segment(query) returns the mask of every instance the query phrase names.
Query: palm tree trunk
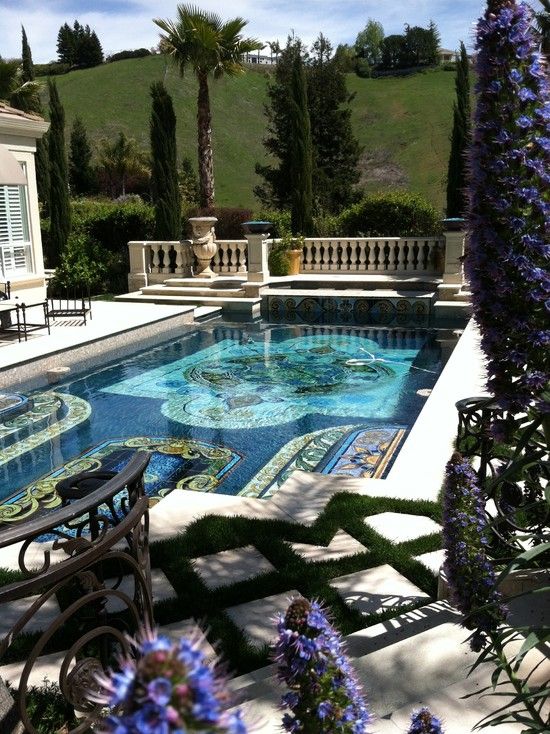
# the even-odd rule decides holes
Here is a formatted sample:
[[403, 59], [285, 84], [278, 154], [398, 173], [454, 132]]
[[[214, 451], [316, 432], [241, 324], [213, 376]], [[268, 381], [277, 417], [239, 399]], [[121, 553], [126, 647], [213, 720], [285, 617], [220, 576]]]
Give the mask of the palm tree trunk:
[[214, 178], [212, 142], [211, 116], [207, 73], [199, 72], [198, 77], [199, 86], [198, 97], [198, 111], [197, 115], [198, 129], [198, 153], [200, 196], [200, 207], [211, 208], [214, 204]]

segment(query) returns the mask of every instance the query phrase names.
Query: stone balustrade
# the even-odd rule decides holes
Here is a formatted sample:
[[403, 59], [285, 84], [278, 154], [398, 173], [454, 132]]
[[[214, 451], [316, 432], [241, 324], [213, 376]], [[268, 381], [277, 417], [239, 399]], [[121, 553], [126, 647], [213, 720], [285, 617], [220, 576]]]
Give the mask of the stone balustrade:
[[[359, 238], [306, 238], [303, 250], [301, 273], [368, 273], [389, 274], [410, 273], [440, 275], [445, 271], [445, 237], [416, 237], [402, 238], [397, 237]], [[194, 259], [191, 242], [183, 240], [166, 242], [148, 241], [129, 242], [130, 262], [129, 287], [134, 290], [150, 283], [158, 283], [168, 278], [186, 278], [191, 276]], [[248, 241], [243, 240], [216, 240], [218, 250], [212, 260], [211, 269], [218, 274], [247, 273], [248, 255]]]

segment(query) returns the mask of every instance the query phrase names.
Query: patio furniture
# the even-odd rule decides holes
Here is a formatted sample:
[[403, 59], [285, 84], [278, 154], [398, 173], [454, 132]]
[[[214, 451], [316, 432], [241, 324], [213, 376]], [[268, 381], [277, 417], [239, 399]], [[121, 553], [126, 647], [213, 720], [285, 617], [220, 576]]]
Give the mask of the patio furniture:
[[10, 300], [11, 296], [11, 284], [9, 280], [4, 283], [0, 283], [0, 301]]
[[[46, 329], [50, 335], [50, 325], [48, 309], [46, 301], [33, 304], [29, 304], [21, 303], [14, 306], [10, 304], [0, 304], [0, 333], [16, 333], [19, 341], [27, 341], [28, 334], [34, 331]], [[30, 318], [29, 311], [33, 309], [32, 315]]]
[[[144, 489], [143, 476], [150, 458], [149, 452], [138, 451], [122, 471], [82, 498], [27, 521], [7, 522], [0, 527], [0, 547], [16, 557], [23, 578], [0, 588], [0, 614], [4, 609], [8, 614], [5, 635], [0, 636], [0, 659], [19, 645], [26, 645], [20, 680], [12, 681], [18, 716], [28, 734], [37, 734], [39, 723], [29, 702], [29, 691], [44, 660], [54, 659], [55, 683], [69, 705], [79, 712], [78, 724], [66, 734], [89, 731], [91, 724], [102, 715], [102, 706], [91, 701], [88, 696], [97, 684], [94, 676], [111, 666], [116, 653], [129, 652], [128, 634], [135, 635], [141, 625], [153, 627], [150, 563], [148, 545], [148, 499]], [[61, 613], [51, 614], [57, 596], [63, 600]], [[32, 624], [38, 630], [29, 641], [24, 638]], [[109, 502], [116, 506], [116, 515], [105, 508]], [[45, 623], [36, 627], [40, 614]]]
[[84, 327], [87, 321], [87, 313], [91, 321], [92, 317], [90, 289], [85, 292], [76, 288], [72, 289], [67, 288], [61, 295], [56, 296], [52, 295], [48, 292], [48, 316], [53, 319], [62, 318], [81, 317]]

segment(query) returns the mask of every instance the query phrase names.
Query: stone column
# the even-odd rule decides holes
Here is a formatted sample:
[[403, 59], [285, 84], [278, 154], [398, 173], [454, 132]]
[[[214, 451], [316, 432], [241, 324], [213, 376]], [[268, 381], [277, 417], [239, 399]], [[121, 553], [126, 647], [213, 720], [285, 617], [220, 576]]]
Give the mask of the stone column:
[[266, 241], [269, 236], [269, 230], [272, 225], [268, 222], [250, 221], [243, 224], [244, 233], [248, 243], [247, 264], [248, 262], [248, 282], [253, 282], [257, 283], [262, 282], [269, 278], [268, 255], [268, 246]]
[[462, 285], [464, 281], [463, 278], [463, 270], [462, 257], [464, 256], [465, 234], [464, 219], [461, 218], [443, 219], [444, 228], [445, 246], [445, 264], [443, 276], [443, 283]]
[[193, 275], [197, 278], [207, 278], [212, 279], [218, 276], [211, 270], [211, 260], [216, 255], [217, 249], [217, 245], [215, 242], [215, 236], [214, 225], [218, 221], [216, 217], [194, 217], [189, 219], [193, 230], [192, 239], [192, 248], [198, 262], [197, 268]]
[[142, 241], [128, 241], [129, 257], [129, 265], [128, 286], [130, 292], [148, 285], [148, 275], [149, 271], [148, 254], [146, 251], [147, 243]]

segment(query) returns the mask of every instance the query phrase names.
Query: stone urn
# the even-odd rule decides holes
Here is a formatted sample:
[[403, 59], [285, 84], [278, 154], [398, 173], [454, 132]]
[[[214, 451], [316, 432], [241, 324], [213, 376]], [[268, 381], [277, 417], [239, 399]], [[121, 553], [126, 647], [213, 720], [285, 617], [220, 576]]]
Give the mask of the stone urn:
[[216, 217], [194, 217], [188, 219], [192, 227], [192, 248], [197, 260], [197, 266], [193, 274], [197, 278], [215, 278], [216, 274], [211, 270], [211, 261], [217, 251], [217, 245], [215, 241], [214, 225], [218, 221]]

